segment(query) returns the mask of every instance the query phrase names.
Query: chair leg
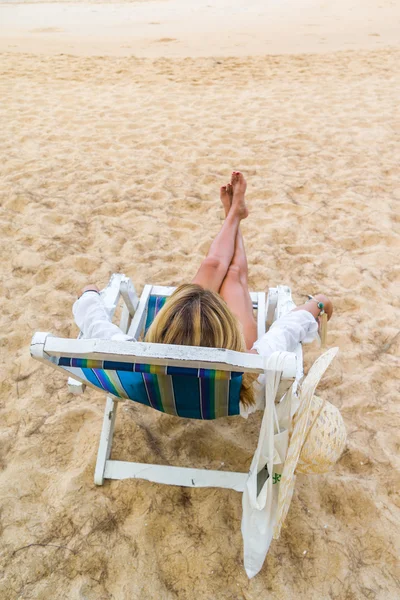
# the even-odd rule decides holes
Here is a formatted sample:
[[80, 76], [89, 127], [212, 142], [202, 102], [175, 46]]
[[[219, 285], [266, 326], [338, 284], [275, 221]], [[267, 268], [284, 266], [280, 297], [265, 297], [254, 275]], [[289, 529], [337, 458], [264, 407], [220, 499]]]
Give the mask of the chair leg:
[[99, 446], [96, 464], [94, 480], [96, 485], [102, 485], [104, 480], [104, 473], [106, 462], [110, 456], [116, 416], [118, 404], [109, 394], [107, 397]]

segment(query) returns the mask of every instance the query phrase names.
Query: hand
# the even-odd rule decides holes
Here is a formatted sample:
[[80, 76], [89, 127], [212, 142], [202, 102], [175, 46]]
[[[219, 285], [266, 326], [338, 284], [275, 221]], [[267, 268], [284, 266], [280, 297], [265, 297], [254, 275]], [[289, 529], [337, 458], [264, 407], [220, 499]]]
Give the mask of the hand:
[[320, 308], [318, 306], [318, 302], [322, 302], [324, 305], [324, 310], [326, 313], [329, 321], [332, 315], [333, 311], [333, 305], [330, 299], [326, 295], [322, 294], [318, 294], [314, 296], [312, 301], [308, 301], [304, 304], [293, 309], [294, 311], [301, 310], [305, 310], [309, 312], [318, 320], [320, 312]]
[[322, 302], [324, 305], [324, 310], [326, 313], [329, 321], [332, 315], [333, 311], [333, 305], [331, 300], [326, 295], [322, 294], [318, 294], [314, 297], [318, 302]]
[[84, 287], [81, 292], [81, 296], [84, 292], [89, 291], [94, 291], [99, 293], [100, 291], [99, 289], [96, 285], [92, 284], [91, 284]]

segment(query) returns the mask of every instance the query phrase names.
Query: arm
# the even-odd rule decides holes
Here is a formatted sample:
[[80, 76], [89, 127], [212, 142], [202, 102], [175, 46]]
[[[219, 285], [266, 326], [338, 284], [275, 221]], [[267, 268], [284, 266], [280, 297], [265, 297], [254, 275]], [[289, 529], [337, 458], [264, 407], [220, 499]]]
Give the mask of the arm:
[[[255, 352], [267, 358], [277, 351], [294, 351], [299, 343], [307, 343], [311, 342], [316, 338], [318, 331], [318, 325], [317, 318], [320, 312], [317, 302], [310, 301], [305, 304], [296, 308], [273, 323], [268, 332], [256, 341], [251, 352]], [[246, 418], [253, 410], [263, 409], [265, 405], [265, 376], [261, 374], [255, 384], [255, 389], [256, 405], [250, 410], [246, 407], [241, 406], [241, 415]], [[332, 313], [332, 304], [326, 296], [319, 295], [315, 297], [318, 302], [324, 302], [324, 306], [329, 318]]]
[[306, 303], [294, 309], [273, 323], [268, 332], [255, 342], [253, 349], [260, 354], [264, 356], [269, 356], [276, 351], [294, 351], [298, 343], [308, 343], [314, 340], [318, 332], [318, 323], [317, 319], [321, 310], [318, 306], [318, 302], [324, 303], [324, 308], [329, 320], [333, 311], [332, 303], [328, 297], [322, 294], [318, 294], [315, 298], [316, 301], [310, 300]]
[[83, 334], [84, 338], [91, 338], [106, 339], [122, 341], [134, 341], [134, 338], [123, 333], [121, 329], [112, 323], [109, 315], [96, 286], [87, 286], [83, 289], [81, 297], [73, 304], [73, 314], [77, 325]]
[[293, 352], [299, 342], [308, 343], [314, 340], [318, 331], [318, 323], [310, 311], [300, 309], [299, 311], [292, 311], [273, 323], [268, 332], [255, 342], [253, 349], [259, 354], [268, 358], [273, 352], [280, 351], [284, 351]]

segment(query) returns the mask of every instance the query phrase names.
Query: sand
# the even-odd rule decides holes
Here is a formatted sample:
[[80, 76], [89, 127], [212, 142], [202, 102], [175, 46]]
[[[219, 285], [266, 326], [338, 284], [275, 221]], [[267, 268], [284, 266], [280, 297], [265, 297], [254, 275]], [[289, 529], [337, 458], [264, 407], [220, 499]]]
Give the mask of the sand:
[[[2, 309], [0, 317], [0, 566], [0, 599], [139, 600], [258, 600], [271, 599], [394, 600], [400, 597], [398, 564], [399, 272], [399, 48], [374, 49], [276, 56], [159, 58], [58, 56], [47, 54], [1, 53], [0, 228]], [[103, 287], [113, 271], [130, 275], [140, 293], [145, 283], [174, 284], [190, 280], [219, 226], [218, 188], [234, 167], [247, 175], [250, 215], [243, 227], [248, 252], [251, 288], [258, 291], [281, 282], [291, 286], [297, 303], [309, 292], [325, 291], [336, 304], [328, 338], [341, 352], [317, 390], [340, 408], [349, 433], [344, 456], [331, 473], [321, 476], [299, 476], [286, 527], [279, 540], [273, 542], [261, 574], [249, 582], [242, 567], [241, 496], [234, 491], [175, 488], [137, 481], [108, 482], [102, 487], [94, 486], [93, 474], [104, 405], [104, 396], [92, 390], [81, 396], [69, 396], [64, 376], [29, 358], [29, 344], [34, 331], [49, 331], [63, 337], [78, 335], [70, 311], [80, 287], [92, 281]], [[113, 458], [239, 470], [247, 470], [256, 444], [261, 415], [206, 423], [185, 422], [127, 402], [120, 407], [116, 428]], [[316, 346], [306, 348], [307, 369], [320, 352]]]
[[100, 55], [155, 57], [253, 56], [258, 55], [327, 52], [356, 49], [377, 49], [389, 46], [398, 46], [400, 25], [398, 2], [391, 0], [337, 0], [333, 2], [315, 0], [150, 0], [102, 3], [95, 0], [91, 2], [73, 2], [67, 1], [42, 3], [44, 2], [16, 2], [0, 3], [0, 51], [12, 51], [54, 54], [62, 53], [87, 56]]

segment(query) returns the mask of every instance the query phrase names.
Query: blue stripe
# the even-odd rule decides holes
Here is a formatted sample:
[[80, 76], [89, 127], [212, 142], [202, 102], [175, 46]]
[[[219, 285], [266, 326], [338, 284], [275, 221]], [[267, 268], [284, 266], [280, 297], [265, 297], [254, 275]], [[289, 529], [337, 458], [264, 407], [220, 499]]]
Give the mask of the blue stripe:
[[175, 375], [180, 376], [178, 375], [187, 376], [192, 376], [197, 377], [198, 375], [198, 369], [194, 368], [177, 367], [169, 366], [167, 368], [167, 374], [170, 375]]
[[240, 373], [240, 377], [233, 377], [230, 381], [229, 391], [228, 416], [240, 415], [240, 394], [242, 382], [242, 376]]
[[241, 378], [243, 374], [242, 372], [237, 372], [231, 371], [231, 379], [234, 378], [240, 377]]
[[124, 377], [126, 372], [117, 371], [117, 375], [121, 386], [123, 390], [124, 390], [127, 397], [128, 398], [130, 398], [129, 394], [129, 390], [126, 389], [124, 385], [123, 380]]
[[159, 296], [150, 296], [148, 301], [145, 328], [145, 335], [155, 318], [158, 313], [163, 307], [167, 301], [167, 297]]
[[61, 366], [71, 366], [71, 359], [69, 358], [64, 357], [60, 357], [58, 360], [58, 365]]
[[102, 389], [99, 381], [92, 369], [88, 368], [82, 368], [82, 370], [89, 381], [94, 385], [99, 388], [99, 387]]
[[104, 361], [103, 366], [105, 370], [128, 371], [133, 371], [135, 366], [131, 363], [120, 362], [108, 361]]
[[200, 407], [199, 384], [198, 378], [191, 377], [175, 376], [172, 380], [177, 415], [184, 418], [202, 419]]
[[151, 406], [150, 405], [145, 388], [143, 383], [142, 374], [138, 373], [128, 373], [124, 371], [118, 373], [121, 384], [126, 392], [129, 398], [134, 401], [138, 402], [147, 406]]

